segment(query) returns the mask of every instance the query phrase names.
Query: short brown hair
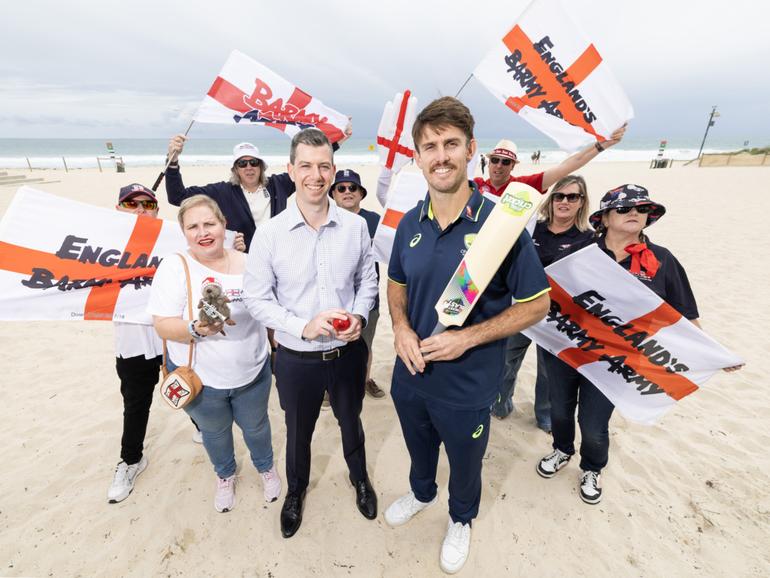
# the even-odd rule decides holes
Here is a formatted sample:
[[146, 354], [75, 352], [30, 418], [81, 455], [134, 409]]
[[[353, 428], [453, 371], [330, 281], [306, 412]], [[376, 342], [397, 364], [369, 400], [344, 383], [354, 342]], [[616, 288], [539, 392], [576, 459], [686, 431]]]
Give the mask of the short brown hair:
[[294, 135], [291, 142], [290, 149], [290, 163], [294, 165], [296, 158], [296, 151], [299, 144], [301, 144], [312, 147], [328, 147], [333, 161], [334, 149], [327, 137], [320, 129], [310, 127], [302, 130]]
[[458, 99], [446, 96], [433, 101], [424, 108], [417, 116], [412, 129], [412, 136], [416, 149], [419, 149], [419, 142], [426, 127], [437, 129], [445, 128], [451, 126], [458, 128], [465, 134], [468, 144], [473, 138], [473, 131], [475, 122], [469, 109]]
[[201, 205], [207, 206], [214, 214], [216, 219], [221, 223], [226, 226], [226, 220], [219, 206], [215, 200], [208, 196], [203, 194], [198, 194], [187, 198], [181, 204], [178, 213], [178, 221], [181, 227], [184, 231], [184, 226], [183, 222], [185, 213], [192, 208]]

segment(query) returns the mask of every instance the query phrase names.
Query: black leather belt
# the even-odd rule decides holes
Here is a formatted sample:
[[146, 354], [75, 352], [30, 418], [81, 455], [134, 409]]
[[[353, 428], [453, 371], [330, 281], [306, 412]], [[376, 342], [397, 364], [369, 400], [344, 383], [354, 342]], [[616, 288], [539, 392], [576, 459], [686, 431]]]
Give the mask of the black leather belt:
[[324, 361], [328, 361], [336, 359], [342, 356], [349, 348], [345, 346], [336, 348], [326, 351], [296, 351], [279, 344], [278, 349], [300, 358], [321, 360]]

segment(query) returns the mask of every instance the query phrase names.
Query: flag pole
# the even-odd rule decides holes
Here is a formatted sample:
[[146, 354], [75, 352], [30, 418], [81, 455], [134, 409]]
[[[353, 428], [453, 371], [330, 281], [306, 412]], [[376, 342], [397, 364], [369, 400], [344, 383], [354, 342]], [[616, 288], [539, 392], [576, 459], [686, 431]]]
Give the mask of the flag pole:
[[465, 81], [457, 92], [454, 98], [458, 98], [460, 94], [470, 80], [473, 76], [472, 72]]
[[[159, 175], [151, 188], [154, 193], [158, 188], [162, 181], [165, 176], [167, 170], [172, 161], [172, 157], [169, 157], [163, 170]], [[187, 128], [183, 134], [186, 138], [195, 121], [193, 118]]]

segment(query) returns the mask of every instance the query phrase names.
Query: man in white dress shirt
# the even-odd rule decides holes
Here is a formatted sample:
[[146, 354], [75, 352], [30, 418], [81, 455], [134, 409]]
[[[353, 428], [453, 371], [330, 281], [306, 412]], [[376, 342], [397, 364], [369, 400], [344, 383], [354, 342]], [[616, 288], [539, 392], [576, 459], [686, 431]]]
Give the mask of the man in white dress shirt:
[[357, 508], [369, 520], [377, 516], [377, 499], [367, 474], [363, 429], [360, 416], [364, 394], [368, 351], [361, 335], [378, 290], [370, 239], [366, 223], [360, 216], [338, 208], [327, 195], [335, 176], [332, 147], [324, 134], [318, 129], [305, 129], [292, 138], [288, 171], [296, 187], [296, 202], [258, 228], [251, 243], [244, 280], [247, 308], [256, 319], [275, 331], [275, 340], [278, 344], [274, 371], [287, 430], [286, 461], [287, 493], [281, 514], [281, 531], [285, 539], [293, 536], [301, 525], [305, 492], [309, 482], [312, 436], [324, 395], [328, 391], [332, 409], [340, 427], [344, 454], [349, 470], [349, 478], [355, 489]]

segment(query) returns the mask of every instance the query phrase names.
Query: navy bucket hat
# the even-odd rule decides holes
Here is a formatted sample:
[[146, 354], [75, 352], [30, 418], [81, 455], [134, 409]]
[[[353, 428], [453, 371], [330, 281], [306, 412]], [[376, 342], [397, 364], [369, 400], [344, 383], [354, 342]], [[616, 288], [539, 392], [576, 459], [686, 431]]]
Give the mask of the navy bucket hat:
[[600, 208], [590, 216], [589, 220], [591, 224], [595, 229], [601, 225], [602, 216], [606, 211], [622, 207], [634, 207], [642, 205], [652, 205], [652, 209], [648, 215], [647, 226], [652, 225], [665, 214], [666, 210], [664, 206], [651, 200], [647, 189], [641, 186], [633, 184], [626, 184], [609, 191], [603, 196], [600, 202]]

